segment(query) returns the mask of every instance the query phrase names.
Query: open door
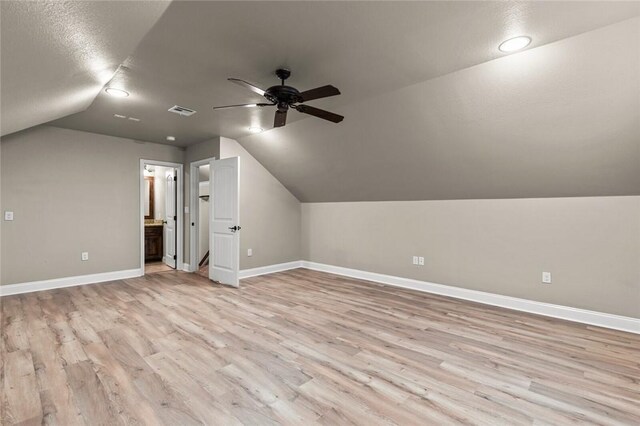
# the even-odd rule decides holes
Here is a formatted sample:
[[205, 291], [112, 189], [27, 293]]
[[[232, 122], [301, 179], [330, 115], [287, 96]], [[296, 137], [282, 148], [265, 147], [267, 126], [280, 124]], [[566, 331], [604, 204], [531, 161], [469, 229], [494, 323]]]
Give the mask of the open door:
[[209, 248], [210, 252], [209, 271], [209, 278], [220, 283], [236, 287], [239, 287], [239, 233], [240, 229], [239, 222], [239, 157], [210, 161], [210, 178], [209, 191], [210, 207], [209, 211], [210, 221], [210, 230]]
[[176, 225], [177, 221], [176, 204], [177, 177], [174, 168], [166, 173], [165, 180], [166, 189], [165, 192], [165, 201], [166, 203], [164, 225], [164, 251], [163, 260], [165, 264], [175, 269], [176, 267]]

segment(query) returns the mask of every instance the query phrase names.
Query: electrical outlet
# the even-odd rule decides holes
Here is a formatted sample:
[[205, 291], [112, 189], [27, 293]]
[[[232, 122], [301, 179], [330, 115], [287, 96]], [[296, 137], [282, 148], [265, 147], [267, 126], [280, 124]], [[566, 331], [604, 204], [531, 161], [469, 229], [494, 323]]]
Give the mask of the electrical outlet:
[[87, 252], [82, 252], [81, 255], [81, 260], [84, 261], [88, 261], [89, 259], [89, 253]]
[[413, 265], [418, 265], [418, 256], [413, 256], [413, 257], [412, 261]]
[[420, 266], [424, 266], [425, 262], [425, 261], [424, 257], [419, 257], [418, 259], [418, 263]]
[[14, 219], [14, 213], [11, 211], [5, 211], [4, 216], [4, 220], [7, 221], [13, 221]]
[[542, 283], [549, 284], [552, 282], [551, 273], [549, 272], [542, 272]]
[[251, 257], [253, 253], [251, 248], [250, 247], [247, 251], [247, 256]]

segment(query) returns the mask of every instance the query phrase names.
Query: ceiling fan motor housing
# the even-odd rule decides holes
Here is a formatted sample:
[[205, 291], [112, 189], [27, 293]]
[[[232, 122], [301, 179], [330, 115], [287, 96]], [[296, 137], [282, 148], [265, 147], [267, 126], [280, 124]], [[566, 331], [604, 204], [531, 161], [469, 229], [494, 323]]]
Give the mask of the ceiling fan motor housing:
[[268, 88], [264, 93], [264, 97], [271, 102], [277, 105], [278, 110], [282, 112], [286, 112], [291, 104], [301, 102], [303, 102], [302, 96], [298, 90], [293, 87], [284, 85], [284, 81], [291, 76], [291, 71], [284, 68], [276, 69], [275, 75], [281, 80], [282, 84]]
[[302, 102], [302, 98], [299, 91], [293, 87], [284, 85], [279, 85], [268, 88], [265, 92], [264, 97], [271, 102], [275, 104], [278, 104], [278, 108], [285, 105], [288, 107], [291, 104], [295, 103]]

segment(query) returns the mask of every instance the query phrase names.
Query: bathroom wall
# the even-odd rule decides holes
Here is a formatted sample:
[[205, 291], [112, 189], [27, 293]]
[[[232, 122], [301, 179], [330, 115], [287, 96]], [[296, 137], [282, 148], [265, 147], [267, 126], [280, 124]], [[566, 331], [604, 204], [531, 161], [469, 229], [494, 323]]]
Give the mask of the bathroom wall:
[[172, 168], [160, 166], [153, 166], [154, 170], [153, 176], [154, 178], [154, 219], [159, 220], [164, 220], [166, 213], [166, 174], [172, 170]]

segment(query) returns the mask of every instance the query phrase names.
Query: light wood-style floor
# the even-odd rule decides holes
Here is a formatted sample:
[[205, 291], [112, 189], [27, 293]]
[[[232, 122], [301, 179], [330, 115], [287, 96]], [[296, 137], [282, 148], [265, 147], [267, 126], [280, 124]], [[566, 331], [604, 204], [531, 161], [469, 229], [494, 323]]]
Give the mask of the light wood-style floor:
[[640, 336], [561, 321], [300, 269], [244, 280], [240, 290], [214, 285], [196, 274], [170, 272], [121, 281], [2, 298], [2, 424], [162, 424], [174, 425], [203, 424], [401, 424], [405, 425], [484, 424], [640, 424]]
[[145, 274], [149, 274], [153, 273], [164, 272], [175, 271], [175, 269], [160, 261], [155, 261], [157, 262], [153, 262], [145, 263]]

